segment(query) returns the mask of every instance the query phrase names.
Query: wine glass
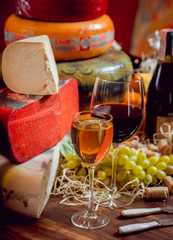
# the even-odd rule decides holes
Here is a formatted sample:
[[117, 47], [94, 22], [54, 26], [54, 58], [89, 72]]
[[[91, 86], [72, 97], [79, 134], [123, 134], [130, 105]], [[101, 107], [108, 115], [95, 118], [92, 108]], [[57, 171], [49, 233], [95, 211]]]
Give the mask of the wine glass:
[[[113, 137], [113, 144], [116, 149], [119, 144], [129, 139], [137, 132], [141, 125], [143, 120], [144, 114], [144, 89], [142, 79], [140, 76], [133, 72], [121, 71], [122, 70], [111, 69], [100, 73], [96, 76], [96, 80], [94, 86], [91, 100], [91, 104], [90, 108], [97, 111], [111, 114], [113, 117], [114, 132]], [[112, 198], [119, 198], [118, 194], [114, 194], [117, 190], [116, 183], [116, 155], [112, 163], [112, 170], [111, 189], [110, 193]]]
[[113, 135], [113, 125], [112, 121], [113, 117], [109, 114], [105, 113], [97, 113], [97, 111], [85, 112], [80, 112], [76, 113], [73, 117], [71, 131], [71, 137], [73, 146], [77, 154], [81, 160], [87, 167], [89, 171], [89, 202], [87, 211], [81, 211], [74, 214], [71, 219], [73, 224], [78, 227], [88, 229], [93, 229], [103, 227], [109, 223], [110, 219], [102, 213], [94, 210], [93, 191], [94, 171], [96, 166], [106, 155], [112, 143]]

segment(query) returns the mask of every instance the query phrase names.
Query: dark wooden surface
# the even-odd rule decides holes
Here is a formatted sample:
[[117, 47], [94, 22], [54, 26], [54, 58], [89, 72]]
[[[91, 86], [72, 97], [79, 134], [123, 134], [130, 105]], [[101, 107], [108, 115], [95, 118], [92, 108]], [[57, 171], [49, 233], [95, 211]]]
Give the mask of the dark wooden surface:
[[[111, 222], [106, 227], [94, 230], [84, 230], [73, 226], [70, 219], [73, 213], [79, 210], [87, 208], [87, 206], [67, 206], [59, 204], [59, 198], [57, 197], [51, 196], [40, 218], [36, 220], [19, 215], [16, 214], [2, 207], [1, 206], [0, 213], [0, 240], [30, 240], [28, 239], [37, 240], [54, 240], [58, 239], [67, 240], [87, 240], [92, 239], [97, 240], [107, 240], [124, 239], [131, 240], [135, 239], [146, 240], [162, 240], [166, 239], [173, 240], [173, 227], [167, 227], [154, 229], [134, 234], [124, 235], [118, 235], [118, 228], [123, 225], [134, 223], [139, 223], [144, 222], [155, 221], [161, 219], [169, 218], [169, 219], [173, 218], [173, 214], [168, 214], [164, 213], [158, 214], [142, 217], [134, 218], [130, 218], [126, 219], [120, 216], [120, 211], [123, 209], [118, 209], [110, 210], [106, 208], [98, 208], [111, 217]], [[165, 201], [151, 201], [137, 200], [131, 205], [125, 208], [125, 209], [137, 207], [149, 207], [164, 206], [173, 205], [173, 194]]]

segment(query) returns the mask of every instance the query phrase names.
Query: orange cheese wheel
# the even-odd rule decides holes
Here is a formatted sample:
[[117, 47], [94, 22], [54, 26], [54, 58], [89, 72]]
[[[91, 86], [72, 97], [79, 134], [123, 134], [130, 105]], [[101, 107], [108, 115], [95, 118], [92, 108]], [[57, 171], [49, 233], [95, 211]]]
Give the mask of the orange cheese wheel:
[[99, 18], [93, 20], [77, 22], [54, 22], [38, 21], [26, 19], [20, 17], [14, 14], [13, 14], [6, 19], [5, 28], [5, 41], [6, 45], [7, 45], [14, 41], [25, 38], [34, 36], [43, 35], [47, 35], [50, 39], [55, 58], [57, 60], [69, 60], [84, 59], [98, 56], [102, 54], [108, 50], [112, 46], [114, 38], [114, 26], [112, 21], [110, 17], [106, 14]]

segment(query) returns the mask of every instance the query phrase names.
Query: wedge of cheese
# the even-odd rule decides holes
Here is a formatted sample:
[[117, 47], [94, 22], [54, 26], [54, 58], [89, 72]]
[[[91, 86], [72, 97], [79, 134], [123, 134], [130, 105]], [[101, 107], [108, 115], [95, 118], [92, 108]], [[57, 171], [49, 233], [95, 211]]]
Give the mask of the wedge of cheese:
[[34, 157], [52, 147], [63, 139], [63, 138], [71, 128], [72, 115], [79, 111], [78, 88], [77, 83], [75, 79], [60, 79], [59, 84], [59, 91], [57, 94], [46, 96], [27, 96], [23, 94], [15, 93], [11, 91], [7, 88], [0, 90], [0, 153], [6, 156], [13, 161], [22, 163]]
[[56, 65], [51, 46], [49, 39], [46, 35], [41, 36], [28, 38], [14, 42], [7, 46], [4, 51], [2, 57], [2, 73], [5, 84], [7, 85], [9, 89], [15, 92], [26, 94], [41, 95], [47, 95], [54, 94], [58, 92], [58, 84], [59, 80]]
[[39, 218], [49, 198], [51, 191], [55, 178], [59, 164], [60, 150], [60, 143], [52, 148], [22, 164], [15, 164], [5, 157], [0, 154], [0, 186], [2, 191], [3, 201], [5, 206], [10, 209], [18, 213], [31, 217], [35, 218]]

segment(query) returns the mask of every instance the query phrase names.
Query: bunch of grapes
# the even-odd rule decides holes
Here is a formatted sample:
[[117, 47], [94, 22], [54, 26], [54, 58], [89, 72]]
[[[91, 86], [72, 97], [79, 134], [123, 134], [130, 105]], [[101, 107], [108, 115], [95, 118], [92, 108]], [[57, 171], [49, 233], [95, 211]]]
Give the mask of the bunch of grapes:
[[132, 181], [132, 184], [137, 184], [141, 181], [146, 185], [154, 185], [158, 183], [158, 181], [162, 180], [167, 176], [165, 175], [170, 175], [169, 169], [171, 169], [167, 166], [173, 166], [173, 154], [168, 156], [164, 155], [160, 157], [154, 156], [147, 158], [146, 154], [143, 152], [138, 152], [136, 149], [125, 146], [121, 148], [120, 148], [117, 155], [117, 176], [116, 178], [120, 185], [123, 185], [128, 182]]
[[[172, 175], [172, 169], [169, 173], [169, 166], [173, 166], [173, 154], [169, 155], [170, 156], [165, 155], [160, 157], [152, 156], [148, 158], [144, 152], [139, 152], [134, 148], [129, 148], [128, 146], [124, 146], [116, 150], [111, 146], [110, 150], [104, 159], [96, 166], [95, 173], [95, 177], [100, 179], [105, 185], [109, 186], [111, 182], [112, 170], [112, 161], [115, 156], [116, 158], [116, 180], [120, 187], [129, 182], [133, 185], [137, 185], [142, 181], [146, 185], [154, 185], [168, 175]], [[78, 176], [86, 176], [88, 173], [88, 171], [85, 164], [81, 162], [77, 155], [74, 155], [70, 153], [67, 153], [64, 160], [63, 164], [66, 168], [74, 170]]]

